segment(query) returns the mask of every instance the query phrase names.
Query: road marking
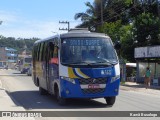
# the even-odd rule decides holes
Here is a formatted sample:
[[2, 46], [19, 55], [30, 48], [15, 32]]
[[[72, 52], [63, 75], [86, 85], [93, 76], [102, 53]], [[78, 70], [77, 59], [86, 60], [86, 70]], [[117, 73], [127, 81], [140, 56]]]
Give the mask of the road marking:
[[2, 87], [2, 83], [0, 79], [0, 90], [4, 90], [6, 89]]
[[0, 90], [2, 87], [2, 83], [0, 79]]

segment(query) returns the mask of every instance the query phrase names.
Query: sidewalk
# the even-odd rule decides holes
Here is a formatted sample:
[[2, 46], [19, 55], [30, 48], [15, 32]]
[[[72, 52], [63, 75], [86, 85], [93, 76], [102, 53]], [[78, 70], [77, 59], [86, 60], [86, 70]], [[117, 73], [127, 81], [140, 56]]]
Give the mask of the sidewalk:
[[0, 81], [0, 111], [24, 111], [26, 110], [22, 107], [18, 106], [16, 106], [11, 98], [7, 93], [3, 87], [1, 80]]
[[125, 82], [125, 84], [121, 85], [120, 88], [121, 90], [132, 91], [143, 93], [148, 94], [156, 95], [160, 96], [160, 86], [155, 86], [151, 85], [147, 90], [145, 87], [145, 85], [136, 83], [134, 82]]
[[[25, 109], [23, 107], [15, 105], [16, 104], [12, 101], [14, 101], [7, 93], [3, 87], [1, 80], [0, 81], [0, 114], [2, 114], [2, 112], [7, 111], [25, 111]], [[21, 119], [26, 120], [36, 120], [32, 117], [0, 117], [1, 120], [23, 120]]]

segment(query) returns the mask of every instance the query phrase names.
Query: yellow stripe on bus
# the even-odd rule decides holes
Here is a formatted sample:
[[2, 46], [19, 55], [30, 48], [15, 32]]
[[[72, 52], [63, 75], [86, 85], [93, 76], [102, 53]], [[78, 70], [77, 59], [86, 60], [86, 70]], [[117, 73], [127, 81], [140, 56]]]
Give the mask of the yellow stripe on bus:
[[69, 78], [79, 78], [79, 77], [75, 75], [73, 69], [70, 67], [68, 67], [68, 72]]
[[89, 76], [88, 76], [83, 73], [82, 72], [79, 67], [78, 69], [77, 67], [77, 71], [78, 73], [77, 74], [82, 77], [85, 78], [89, 78]]

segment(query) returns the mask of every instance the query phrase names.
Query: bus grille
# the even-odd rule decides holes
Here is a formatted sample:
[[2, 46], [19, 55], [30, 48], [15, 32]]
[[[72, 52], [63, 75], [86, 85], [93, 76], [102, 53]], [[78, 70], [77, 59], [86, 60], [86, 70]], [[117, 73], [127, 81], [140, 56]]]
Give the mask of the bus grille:
[[107, 82], [107, 78], [98, 78], [92, 79], [94, 78], [90, 78], [84, 79], [86, 78], [83, 78], [79, 79], [79, 81], [81, 85], [92, 84], [106, 84]]
[[[106, 78], [90, 78], [84, 79], [86, 78], [83, 78], [79, 79], [80, 86], [81, 85], [86, 85], [93, 84], [91, 85], [98, 84], [107, 84], [108, 79]], [[101, 93], [105, 91], [105, 88], [81, 88], [82, 92], [85, 94], [92, 94]]]
[[105, 88], [99, 88], [95, 89], [82, 89], [82, 92], [85, 94], [90, 94], [101, 93], [105, 91]]

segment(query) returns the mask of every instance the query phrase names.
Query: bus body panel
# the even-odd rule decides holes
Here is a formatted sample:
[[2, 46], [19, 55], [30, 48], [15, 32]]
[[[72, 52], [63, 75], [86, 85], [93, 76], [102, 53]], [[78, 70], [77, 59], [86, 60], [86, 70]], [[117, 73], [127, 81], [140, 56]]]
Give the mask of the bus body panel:
[[[73, 68], [60, 65], [60, 78], [60, 82], [61, 96], [65, 98], [88, 98], [86, 97], [92, 98], [96, 98], [110, 96], [117, 96], [119, 91], [120, 78], [117, 78], [117, 80], [112, 82], [111, 80], [112, 78], [118, 75], [120, 75], [119, 68], [119, 64], [116, 64], [118, 65], [102, 68]], [[89, 85], [94, 85], [99, 87], [97, 90], [93, 88], [87, 88], [91, 86]], [[68, 78], [74, 79], [75, 83], [69, 81], [65, 79]], [[85, 82], [87, 83], [82, 83]]]
[[[99, 92], [95, 93], [93, 88], [93, 90], [89, 90], [91, 91], [87, 90], [89, 91], [82, 90], [78, 83], [78, 80], [76, 80], [76, 83], [78, 84], [73, 84], [65, 80], [61, 79], [61, 96], [65, 98], [99, 98], [113, 96], [117, 96], [119, 92], [119, 89], [120, 79], [116, 80], [114, 83], [110, 83], [106, 84], [106, 86], [103, 91], [105, 92]], [[109, 81], [112, 79], [108, 78]], [[89, 94], [88, 91], [91, 92]], [[67, 94], [66, 92], [67, 90]], [[69, 94], [68, 92], [69, 90]]]
[[36, 70], [36, 79], [40, 80], [37, 82], [39, 82], [39, 86], [40, 86], [45, 89], [47, 90], [47, 84], [45, 74], [45, 63], [43, 62], [36, 61], [38, 62], [34, 63], [37, 65], [35, 65], [36, 67], [35, 72]]

